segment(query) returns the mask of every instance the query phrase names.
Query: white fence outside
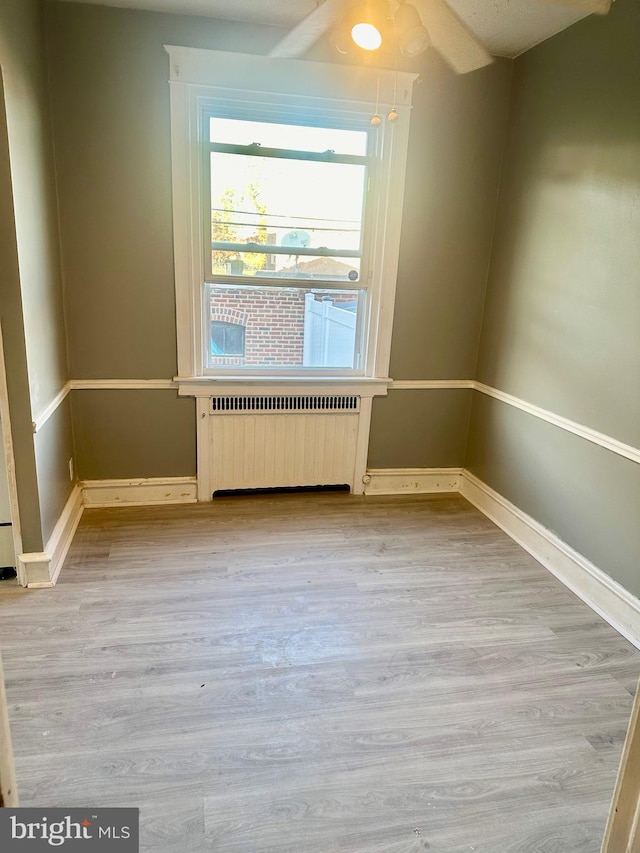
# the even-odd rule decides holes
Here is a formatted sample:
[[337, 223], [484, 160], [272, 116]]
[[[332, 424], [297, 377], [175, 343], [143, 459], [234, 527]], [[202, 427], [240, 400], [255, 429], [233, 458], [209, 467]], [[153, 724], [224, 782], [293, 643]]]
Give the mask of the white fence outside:
[[353, 367], [356, 330], [356, 312], [340, 308], [332, 304], [329, 297], [317, 302], [313, 294], [306, 294], [305, 302], [303, 367]]

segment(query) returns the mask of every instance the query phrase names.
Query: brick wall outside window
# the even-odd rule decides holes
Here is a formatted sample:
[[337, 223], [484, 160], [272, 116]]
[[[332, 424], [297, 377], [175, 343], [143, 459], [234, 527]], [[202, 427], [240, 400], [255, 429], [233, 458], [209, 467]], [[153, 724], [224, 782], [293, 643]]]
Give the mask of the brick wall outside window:
[[266, 367], [270, 365], [303, 366], [304, 317], [305, 295], [304, 291], [249, 291], [229, 289], [223, 293], [217, 292], [210, 294], [210, 320], [237, 323], [245, 326], [245, 358], [214, 356], [210, 361], [211, 365], [238, 365]]

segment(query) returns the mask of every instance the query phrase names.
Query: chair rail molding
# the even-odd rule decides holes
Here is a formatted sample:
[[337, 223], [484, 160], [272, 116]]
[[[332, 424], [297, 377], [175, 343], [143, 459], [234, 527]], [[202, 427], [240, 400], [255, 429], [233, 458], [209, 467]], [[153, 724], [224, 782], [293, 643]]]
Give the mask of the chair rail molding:
[[479, 392], [512, 406], [584, 439], [609, 450], [634, 462], [640, 463], [640, 449], [625, 443], [611, 436], [514, 396], [476, 381], [473, 387]]
[[[284, 393], [284, 387], [289, 386], [287, 393], [309, 393], [311, 388], [318, 392], [322, 386], [334, 393], [357, 393], [363, 396], [385, 395], [388, 390], [474, 390], [507, 404], [637, 463], [640, 463], [640, 449], [599, 431], [476, 380], [466, 379], [404, 380], [353, 378], [327, 378], [317, 379], [307, 378], [300, 383], [278, 377], [272, 377], [272, 381], [265, 384], [261, 379], [260, 394]], [[57, 395], [42, 409], [33, 422], [33, 432], [38, 432], [59, 407], [71, 390], [177, 390], [181, 396], [207, 397], [217, 393], [223, 385], [225, 393], [238, 394], [249, 393], [249, 388], [258, 383], [231, 376], [227, 378], [179, 377], [167, 379], [70, 379]]]
[[32, 424], [33, 432], [36, 433], [40, 431], [44, 425], [52, 416], [70, 393], [71, 387], [70, 382], [66, 382], [62, 389], [54, 397], [39, 413], [34, 419]]
[[172, 379], [79, 379], [69, 381], [71, 390], [166, 390], [177, 388], [177, 383]]
[[476, 383], [472, 380], [462, 379], [440, 379], [438, 380], [393, 380], [390, 386], [390, 390], [425, 390], [474, 389]]
[[630, 445], [604, 433], [522, 399], [516, 396], [492, 387], [476, 380], [392, 380], [389, 386], [389, 390], [434, 390], [471, 389], [502, 402], [549, 423], [632, 461], [640, 464], [640, 448]]
[[60, 391], [45, 405], [35, 417], [32, 424], [33, 432], [38, 433], [61, 405], [72, 390], [142, 390], [153, 389], [164, 390], [177, 388], [177, 383], [170, 379], [77, 379], [67, 381]]

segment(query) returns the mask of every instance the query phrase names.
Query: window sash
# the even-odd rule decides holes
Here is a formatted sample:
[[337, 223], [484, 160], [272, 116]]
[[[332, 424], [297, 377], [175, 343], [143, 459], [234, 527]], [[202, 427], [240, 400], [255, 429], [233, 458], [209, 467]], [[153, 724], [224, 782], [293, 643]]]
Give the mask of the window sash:
[[[307, 281], [298, 282], [288, 282], [288, 290], [315, 291], [335, 290], [355, 293], [357, 302], [353, 360], [353, 367], [336, 367], [283, 364], [247, 365], [237, 364], [238, 355], [218, 356], [231, 360], [228, 364], [212, 364], [208, 349], [204, 354], [202, 374], [206, 376], [227, 375], [235, 376], [239, 374], [285, 376], [351, 376], [356, 377], [365, 375], [366, 338], [367, 318], [371, 308], [369, 291], [359, 283], [350, 287], [348, 282], [330, 282], [336, 287], [329, 287], [325, 282]], [[209, 311], [212, 286], [228, 283], [235, 289], [258, 290], [275, 288], [284, 284], [281, 280], [273, 283], [267, 279], [260, 279], [255, 282], [227, 278], [225, 282], [219, 280], [204, 283], [201, 293], [202, 304], [201, 315], [202, 339], [209, 342], [211, 321]], [[244, 326], [245, 332], [245, 348], [247, 330]]]
[[[377, 141], [369, 126], [365, 126], [363, 118], [349, 122], [337, 117], [328, 109], [326, 113], [309, 116], [302, 110], [295, 110], [295, 121], [291, 120], [291, 112], [285, 121], [276, 109], [271, 113], [264, 113], [252, 120], [268, 124], [272, 121], [298, 126], [321, 127], [339, 130], [345, 127], [366, 131], [368, 135], [367, 149], [369, 153], [365, 155], [338, 154], [332, 151], [318, 152], [263, 147], [259, 144], [241, 145], [211, 142], [209, 138], [209, 120], [214, 117], [246, 119], [239, 104], [237, 111], [232, 108], [220, 109], [211, 104], [201, 110], [200, 129], [202, 141], [202, 172], [204, 235], [210, 234], [211, 198], [211, 153], [215, 152], [316, 162], [342, 163], [365, 166], [362, 201], [360, 245], [358, 249], [337, 249], [322, 247], [296, 248], [296, 255], [314, 257], [340, 257], [360, 259], [359, 278], [351, 284], [366, 289], [370, 284], [371, 275], [369, 271], [373, 217], [372, 206], [376, 159], [375, 152]], [[228, 276], [211, 272], [211, 251], [247, 252], [253, 254], [267, 254], [290, 255], [292, 248], [258, 243], [238, 243], [227, 241], [211, 241], [209, 248], [205, 236], [204, 247], [204, 283], [251, 283], [253, 276]], [[280, 277], [261, 275], [260, 282], [265, 285], [279, 287], [309, 286], [309, 278]], [[329, 289], [340, 289], [348, 285], [348, 281], [319, 278], [313, 278], [313, 285]]]
[[216, 250], [227, 251], [248, 252], [254, 254], [276, 254], [318, 257], [341, 257], [360, 258], [363, 253], [358, 249], [353, 250], [328, 248], [322, 247], [310, 248], [295, 247], [295, 248], [259, 243], [242, 243], [211, 241], [211, 248]]
[[[249, 145], [237, 145], [226, 143], [209, 142], [209, 151], [214, 152], [282, 159], [289, 159], [357, 165], [371, 166], [373, 161], [371, 157], [364, 155], [355, 155], [339, 154], [332, 150], [320, 152], [264, 147], [257, 143]], [[332, 129], [330, 124], [321, 126]]]

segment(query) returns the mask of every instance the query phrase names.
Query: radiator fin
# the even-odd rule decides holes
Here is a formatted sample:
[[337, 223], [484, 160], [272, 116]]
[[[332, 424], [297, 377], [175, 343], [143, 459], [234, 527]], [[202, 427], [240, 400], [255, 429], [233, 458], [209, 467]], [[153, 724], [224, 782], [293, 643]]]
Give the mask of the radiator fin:
[[244, 413], [259, 414], [263, 413], [269, 414], [282, 413], [280, 414], [339, 412], [358, 412], [360, 399], [357, 395], [271, 395], [259, 396], [234, 395], [211, 397], [211, 410], [213, 414], [239, 414]]

